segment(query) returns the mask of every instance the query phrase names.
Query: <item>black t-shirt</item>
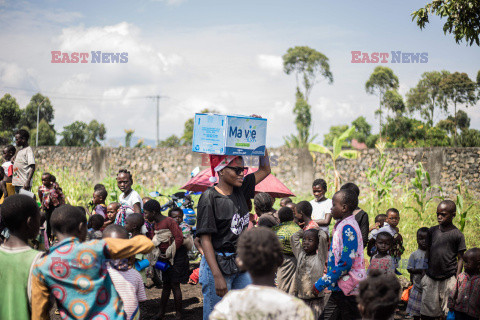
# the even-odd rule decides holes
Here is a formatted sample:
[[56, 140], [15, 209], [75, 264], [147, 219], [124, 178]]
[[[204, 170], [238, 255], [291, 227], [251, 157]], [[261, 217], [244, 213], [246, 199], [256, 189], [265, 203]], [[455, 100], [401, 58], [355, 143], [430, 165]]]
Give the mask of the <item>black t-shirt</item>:
[[197, 235], [206, 234], [211, 234], [212, 244], [215, 251], [226, 252], [236, 252], [236, 244], [240, 234], [247, 228], [249, 221], [249, 212], [246, 201], [254, 197], [255, 185], [255, 177], [253, 173], [246, 176], [241, 187], [234, 187], [231, 195], [226, 196], [221, 194], [213, 187], [208, 188], [201, 196], [198, 205], [196, 231]]
[[368, 215], [363, 209], [357, 208], [357, 210], [361, 210], [355, 215], [355, 219], [359, 225], [360, 230], [362, 235], [363, 244], [364, 248], [366, 247], [368, 242], [369, 224]]
[[454, 226], [453, 229], [446, 231], [441, 231], [439, 225], [429, 228], [427, 239], [428, 255], [426, 258], [428, 259], [428, 266], [426, 273], [429, 277], [438, 280], [443, 280], [455, 275], [457, 271], [457, 257], [459, 253], [466, 250], [465, 238], [462, 232]]

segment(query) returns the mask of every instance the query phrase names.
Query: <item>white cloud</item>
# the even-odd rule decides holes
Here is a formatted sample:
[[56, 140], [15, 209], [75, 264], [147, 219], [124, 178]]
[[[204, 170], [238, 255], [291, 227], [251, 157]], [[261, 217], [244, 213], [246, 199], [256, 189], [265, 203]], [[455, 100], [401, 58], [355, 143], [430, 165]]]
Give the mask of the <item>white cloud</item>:
[[278, 75], [282, 73], [283, 71], [283, 61], [281, 56], [269, 55], [261, 54], [257, 56], [257, 62], [261, 69], [263, 69], [269, 71], [271, 75]]
[[178, 5], [182, 3], [186, 2], [186, 0], [152, 0], [155, 2], [163, 2], [167, 4], [168, 5]]

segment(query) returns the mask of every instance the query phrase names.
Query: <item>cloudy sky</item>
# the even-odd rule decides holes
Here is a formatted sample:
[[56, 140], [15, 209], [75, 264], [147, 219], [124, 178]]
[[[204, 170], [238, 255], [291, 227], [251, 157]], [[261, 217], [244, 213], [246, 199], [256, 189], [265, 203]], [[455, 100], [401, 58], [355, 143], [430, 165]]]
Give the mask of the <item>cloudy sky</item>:
[[[412, 22], [410, 14], [422, 4], [417, 1], [249, 1], [202, 0], [120, 1], [22, 1], [0, 0], [0, 95], [10, 92], [24, 108], [34, 93], [40, 92], [50, 97], [55, 108], [55, 127], [57, 131], [75, 120], [88, 121], [95, 119], [106, 124], [108, 137], [124, 136], [124, 129], [135, 129], [135, 136], [155, 139], [155, 102], [149, 96], [160, 95], [160, 135], [162, 139], [172, 134], [181, 135], [185, 120], [206, 107], [233, 114], [260, 114], [269, 120], [267, 143], [271, 146], [281, 145], [285, 135], [295, 132], [292, 112], [295, 95], [295, 78], [283, 73], [281, 57], [289, 47], [306, 44], [329, 57], [334, 83], [321, 82], [315, 86], [310, 98], [313, 120], [313, 132], [319, 134], [319, 143], [330, 126], [348, 123], [363, 114], [378, 132], [378, 120], [373, 116], [378, 104], [378, 97], [365, 94], [364, 84], [377, 64], [351, 64], [351, 51], [374, 52], [428, 52], [428, 64], [383, 64], [393, 69], [400, 80], [400, 93], [404, 94], [417, 83], [423, 71], [444, 70], [466, 72], [474, 80], [480, 67], [480, 48], [455, 43], [452, 36], [443, 34], [441, 21], [435, 17], [423, 32]], [[128, 52], [128, 63], [120, 64], [52, 64], [51, 51], [74, 52]], [[480, 129], [480, 109], [478, 105], [467, 110], [472, 120], [472, 127]]]

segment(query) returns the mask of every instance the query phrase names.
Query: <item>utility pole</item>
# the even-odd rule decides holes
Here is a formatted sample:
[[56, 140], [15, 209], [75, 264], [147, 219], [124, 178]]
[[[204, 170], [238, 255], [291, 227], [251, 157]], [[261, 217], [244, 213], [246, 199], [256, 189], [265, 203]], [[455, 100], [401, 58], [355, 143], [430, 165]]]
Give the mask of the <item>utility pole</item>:
[[37, 107], [37, 120], [36, 137], [36, 147], [38, 147], [38, 140], [39, 124], [39, 112], [40, 106], [44, 103], [47, 98], [45, 98]]
[[157, 95], [153, 96], [147, 96], [147, 98], [155, 99], [156, 101], [156, 143], [158, 147], [160, 141], [159, 138], [159, 102], [160, 98], [163, 98], [163, 96]]

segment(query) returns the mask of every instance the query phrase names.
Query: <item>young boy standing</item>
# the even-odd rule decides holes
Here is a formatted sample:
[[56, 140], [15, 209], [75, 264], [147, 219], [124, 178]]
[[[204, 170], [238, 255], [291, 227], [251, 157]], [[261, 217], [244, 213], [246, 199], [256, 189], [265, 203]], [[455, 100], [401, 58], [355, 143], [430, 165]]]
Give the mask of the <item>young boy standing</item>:
[[107, 217], [107, 207], [105, 204], [106, 199], [108, 195], [108, 193], [105, 188], [99, 188], [94, 191], [92, 199], [93, 209], [91, 215], [98, 214], [102, 216], [102, 217], [106, 219]]
[[333, 237], [329, 252], [327, 268], [327, 273], [315, 283], [315, 288], [320, 292], [327, 288], [332, 291], [331, 295], [326, 305], [323, 313], [320, 319], [331, 319], [336, 315], [340, 314], [342, 319], [357, 319], [361, 318], [358, 308], [355, 295], [357, 295], [359, 282], [366, 278], [361, 231], [353, 213], [358, 205], [358, 197], [356, 193], [347, 189], [339, 191], [333, 196], [332, 217], [337, 221], [333, 229]]
[[16, 132], [15, 136], [16, 144], [20, 149], [17, 153], [13, 166], [13, 172], [12, 183], [15, 188], [15, 193], [19, 193], [22, 188], [26, 190], [30, 191], [32, 185], [31, 183], [35, 169], [35, 161], [33, 151], [28, 142], [30, 136], [27, 130], [21, 129]]
[[143, 236], [138, 236], [129, 240], [108, 238], [103, 240], [95, 240], [84, 242], [87, 234], [87, 223], [85, 213], [77, 208], [70, 205], [62, 205], [54, 211], [51, 218], [52, 229], [59, 242], [52, 246], [47, 254], [38, 261], [33, 272], [32, 289], [32, 319], [49, 319], [49, 297], [54, 294], [61, 319], [90, 319], [99, 318], [116, 320], [125, 319], [126, 315], [122, 301], [114, 286], [106, 268], [107, 259], [119, 259], [126, 258], [141, 252], [146, 253], [153, 249], [153, 243], [147, 238]]
[[408, 261], [407, 271], [410, 273], [410, 279], [413, 285], [410, 294], [407, 307], [406, 312], [412, 316], [413, 316], [414, 320], [420, 320], [420, 314], [422, 294], [421, 281], [424, 277], [427, 266], [426, 258], [425, 258], [427, 242], [428, 228], [423, 227], [417, 230], [417, 239], [418, 249], [412, 253]]
[[463, 265], [463, 254], [466, 250], [465, 237], [452, 222], [456, 214], [456, 206], [454, 202], [450, 200], [444, 200], [437, 206], [437, 218], [439, 225], [429, 229], [427, 240], [427, 248], [426, 255], [428, 262], [428, 267], [426, 271], [426, 275], [421, 282], [422, 288], [421, 319], [428, 319], [446, 316], [448, 298], [456, 283], [456, 277], [461, 273]]
[[309, 201], [313, 208], [312, 213], [312, 219], [319, 225], [320, 229], [324, 231], [329, 235], [329, 226], [332, 218], [331, 214], [332, 200], [325, 197], [327, 190], [327, 184], [325, 180], [321, 179], [315, 179], [312, 185], [312, 192], [315, 198], [316, 199]]
[[2, 290], [0, 290], [0, 319], [5, 320], [29, 320], [31, 317], [31, 272], [34, 264], [41, 255], [39, 251], [33, 250], [27, 243], [29, 239], [35, 238], [38, 233], [40, 222], [40, 215], [36, 202], [31, 198], [25, 195], [12, 195], [6, 199], [1, 208], [2, 221], [9, 230], [10, 235], [6, 242], [0, 245], [0, 282], [2, 285]]
[[328, 249], [328, 235], [324, 230], [311, 229], [306, 231], [301, 230], [292, 235], [291, 239], [292, 249], [297, 261], [297, 265], [295, 277], [295, 286], [294, 295], [303, 300], [313, 311], [315, 319], [319, 318], [325, 305], [323, 292], [316, 294], [314, 287], [315, 282], [323, 275]]
[[312, 219], [312, 205], [307, 201], [302, 201], [295, 205], [294, 214], [295, 212], [295, 218], [296, 218], [299, 225], [304, 231], [311, 229], [319, 229], [319, 228], [318, 224], [314, 221]]
[[464, 320], [471, 320], [480, 319], [480, 248], [473, 248], [466, 251], [464, 255], [464, 265], [465, 271], [458, 276], [455, 288], [452, 292], [449, 298], [448, 307], [455, 315], [455, 319]]

